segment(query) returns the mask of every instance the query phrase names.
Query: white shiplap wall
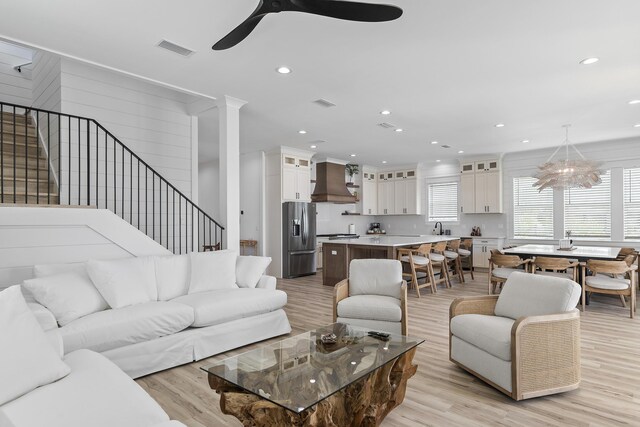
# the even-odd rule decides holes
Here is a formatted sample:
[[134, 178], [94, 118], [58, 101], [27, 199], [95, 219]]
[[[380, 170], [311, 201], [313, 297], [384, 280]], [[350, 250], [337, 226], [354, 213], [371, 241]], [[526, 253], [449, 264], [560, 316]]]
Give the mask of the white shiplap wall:
[[192, 119], [187, 112], [187, 104], [194, 100], [191, 96], [157, 86], [126, 76], [63, 58], [61, 70], [62, 108], [65, 113], [95, 119], [189, 198], [191, 194], [192, 162], [191, 138], [192, 130]]
[[32, 101], [29, 105], [46, 110], [61, 112], [61, 60], [58, 56], [45, 52], [38, 51], [34, 55], [32, 69]]
[[20, 105], [31, 105], [32, 84], [31, 83], [31, 72], [25, 69], [23, 73], [19, 73], [12, 67], [25, 63], [25, 59], [12, 55], [8, 53], [0, 52], [0, 101]]
[[31, 277], [33, 265], [39, 264], [84, 262], [90, 259], [111, 259], [135, 256], [166, 255], [170, 254], [167, 250], [112, 213], [107, 210], [68, 208], [43, 208], [1, 207], [0, 212], [0, 289], [19, 283]]

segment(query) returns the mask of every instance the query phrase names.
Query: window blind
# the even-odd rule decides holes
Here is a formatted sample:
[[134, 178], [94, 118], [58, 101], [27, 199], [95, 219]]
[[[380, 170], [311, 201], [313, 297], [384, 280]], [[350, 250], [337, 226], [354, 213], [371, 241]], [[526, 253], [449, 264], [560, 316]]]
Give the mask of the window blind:
[[547, 188], [540, 192], [533, 185], [537, 180], [531, 177], [517, 177], [513, 179], [513, 198], [514, 202], [513, 211], [513, 233], [515, 239], [527, 239], [531, 238], [540, 239], [553, 239], [553, 189]]
[[564, 221], [565, 233], [571, 230], [571, 237], [584, 238], [611, 238], [611, 177], [608, 170], [605, 174], [601, 175], [602, 183], [589, 189], [579, 188], [569, 188], [565, 190], [565, 223]]
[[458, 221], [458, 182], [449, 182], [447, 183], [430, 184], [428, 187], [428, 221], [454, 222]]
[[632, 169], [625, 169], [623, 173], [624, 201], [623, 209], [624, 215], [624, 239], [640, 239], [640, 168], [634, 168]]

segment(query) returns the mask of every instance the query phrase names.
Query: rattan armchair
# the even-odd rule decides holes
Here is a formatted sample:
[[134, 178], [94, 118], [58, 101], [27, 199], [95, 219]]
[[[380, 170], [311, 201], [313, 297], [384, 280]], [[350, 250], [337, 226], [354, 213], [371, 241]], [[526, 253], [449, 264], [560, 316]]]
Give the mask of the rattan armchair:
[[[450, 307], [450, 361], [479, 378], [515, 400], [521, 400], [578, 389], [580, 381], [580, 313], [575, 307], [580, 295], [580, 288], [576, 283], [566, 279], [519, 273], [514, 273], [505, 284], [502, 294], [461, 298], [454, 300]], [[515, 293], [520, 293], [514, 300], [505, 300]], [[490, 330], [492, 323], [500, 333]], [[540, 299], [540, 292], [548, 294]], [[521, 282], [509, 289], [515, 281]], [[495, 343], [501, 343], [497, 352]]]

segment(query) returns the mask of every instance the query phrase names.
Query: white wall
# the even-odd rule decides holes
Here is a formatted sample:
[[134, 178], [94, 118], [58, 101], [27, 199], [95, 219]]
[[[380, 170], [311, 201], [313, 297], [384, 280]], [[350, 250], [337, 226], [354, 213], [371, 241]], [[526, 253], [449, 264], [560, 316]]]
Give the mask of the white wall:
[[263, 210], [264, 204], [264, 152], [259, 151], [249, 153], [241, 154], [240, 159], [240, 208], [241, 212], [240, 221], [240, 239], [258, 240], [258, 249], [259, 253], [264, 253], [264, 247], [263, 226], [264, 214]]
[[61, 112], [61, 60], [59, 56], [50, 53], [37, 51], [34, 55], [32, 69], [32, 80], [33, 78], [31, 99], [33, 100], [28, 104], [38, 108], [52, 111]]
[[25, 68], [21, 74], [12, 67], [28, 62], [24, 59], [6, 52], [0, 52], [0, 101], [14, 104], [30, 106], [32, 97], [31, 71]]
[[108, 210], [73, 208], [37, 208], [3, 207], [0, 211], [0, 289], [9, 286], [20, 283], [24, 280], [32, 277], [32, 266], [38, 264], [83, 262], [92, 259], [111, 259], [135, 256], [168, 255], [168, 251]]
[[365, 234], [369, 227], [369, 223], [373, 222], [377, 222], [375, 217], [371, 216], [354, 216], [341, 215], [345, 210], [352, 211], [357, 207], [353, 204], [316, 203], [317, 214], [316, 229], [316, 234], [327, 234], [348, 233], [348, 227], [350, 223], [356, 225], [356, 234]]
[[199, 164], [198, 169], [199, 185], [198, 183], [199, 199], [199, 207], [212, 217], [215, 219], [219, 218], [219, 163], [217, 159], [209, 162]]

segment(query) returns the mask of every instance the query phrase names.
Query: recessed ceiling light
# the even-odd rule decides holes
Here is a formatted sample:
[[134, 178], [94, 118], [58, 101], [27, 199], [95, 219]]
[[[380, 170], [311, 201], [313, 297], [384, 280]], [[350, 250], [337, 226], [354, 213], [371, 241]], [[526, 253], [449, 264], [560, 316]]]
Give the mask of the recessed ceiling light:
[[383, 159], [382, 164], [387, 164], [387, 162], [388, 161], [384, 160]]
[[495, 125], [496, 128], [500, 128], [505, 127], [505, 124], [501, 123], [499, 123]]
[[281, 74], [288, 74], [292, 72], [292, 70], [288, 67], [284, 66], [280, 66], [282, 67], [277, 68], [277, 72]]
[[595, 63], [599, 61], [599, 58], [595, 57], [590, 57], [592, 58], [587, 58], [580, 61], [580, 64], [585, 65], [590, 65]]
[[451, 146], [446, 144], [444, 145], [441, 146], [441, 147], [446, 149], [451, 148]]
[[312, 149], [316, 149], [317, 147], [317, 145], [311, 145], [310, 148]]
[[440, 142], [436, 141], [431, 141], [432, 146], [433, 145], [436, 145]]
[[629, 104], [632, 105], [640, 104], [640, 99], [637, 99], [629, 101]]
[[526, 140], [522, 140], [522, 143], [526, 144], [530, 142], [531, 141], [524, 139]]
[[435, 161], [438, 162], [438, 163], [442, 161], [439, 159]]
[[356, 157], [356, 154], [352, 154], [349, 156], [353, 157]]
[[392, 112], [388, 110], [384, 110], [380, 112], [380, 114], [385, 115], [390, 115], [391, 113]]
[[399, 128], [395, 129], [395, 132], [399, 132], [397, 133], [403, 132], [403, 129], [402, 128]]
[[635, 123], [634, 128], [640, 128], [640, 123], [636, 124]]
[[463, 150], [459, 150], [458, 153], [458, 154], [462, 154], [465, 152]]
[[298, 133], [301, 134], [305, 134], [308, 132], [305, 130], [299, 130]]

